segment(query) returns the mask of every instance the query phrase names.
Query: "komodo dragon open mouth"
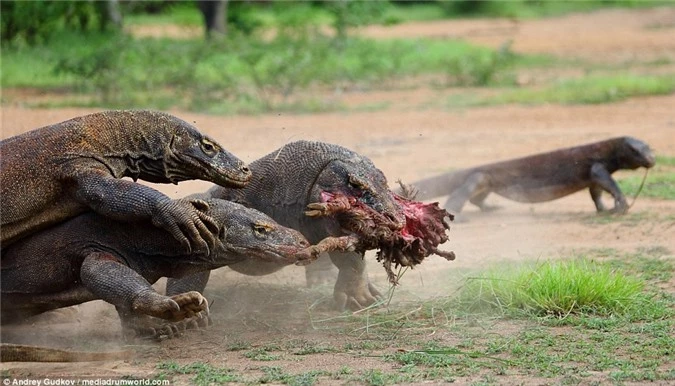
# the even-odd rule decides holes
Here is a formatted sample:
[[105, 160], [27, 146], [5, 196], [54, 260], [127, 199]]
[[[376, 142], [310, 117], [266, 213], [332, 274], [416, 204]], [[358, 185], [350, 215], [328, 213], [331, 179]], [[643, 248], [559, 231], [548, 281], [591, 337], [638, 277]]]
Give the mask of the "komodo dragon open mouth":
[[305, 215], [313, 217], [333, 216], [345, 230], [353, 234], [342, 237], [330, 237], [313, 246], [319, 251], [342, 250], [355, 250], [359, 252], [378, 248], [377, 260], [381, 261], [392, 284], [398, 284], [396, 275], [392, 269], [399, 266], [413, 267], [423, 261], [429, 255], [436, 254], [450, 260], [456, 259], [454, 252], [439, 251], [437, 247], [449, 240], [446, 232], [449, 228], [449, 223], [445, 221], [446, 216], [451, 222], [454, 217], [436, 203], [428, 204], [407, 199], [392, 193], [397, 203], [402, 207], [406, 221], [404, 229], [396, 229], [391, 220], [360, 201], [357, 197], [347, 195], [343, 193], [332, 193], [323, 191], [321, 195], [322, 202], [309, 204]]

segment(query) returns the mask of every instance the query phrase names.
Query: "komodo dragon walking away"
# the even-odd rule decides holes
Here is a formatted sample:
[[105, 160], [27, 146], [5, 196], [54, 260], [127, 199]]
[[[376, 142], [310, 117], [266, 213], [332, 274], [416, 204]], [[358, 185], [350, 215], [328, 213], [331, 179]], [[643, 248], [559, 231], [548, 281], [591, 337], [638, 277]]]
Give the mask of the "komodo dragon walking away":
[[[554, 200], [586, 188], [588, 189], [598, 212], [625, 213], [628, 209], [626, 199], [611, 174], [621, 169], [651, 168], [656, 161], [647, 143], [631, 137], [620, 137], [607, 140], [480, 166], [456, 171], [418, 181], [411, 184], [418, 190], [417, 199], [424, 200], [446, 195], [450, 196], [444, 207], [451, 213], [459, 213], [467, 200], [482, 210], [493, 209], [483, 203], [487, 196], [493, 192], [514, 201], [532, 203]], [[609, 211], [600, 199], [603, 191], [610, 193], [614, 199], [614, 207]]]
[[[183, 252], [178, 241], [168, 238], [164, 230], [150, 226], [150, 221], [126, 223], [110, 220], [96, 213], [89, 212], [18, 241], [3, 251], [3, 263], [0, 268], [1, 308], [2, 323], [11, 323], [50, 310], [98, 299], [104, 300], [116, 306], [125, 332], [146, 333], [149, 327], [134, 325], [150, 316], [174, 322], [186, 320], [202, 322], [208, 311], [207, 303], [200, 293], [194, 291], [169, 297], [157, 293], [150, 285], [162, 277], [178, 277], [224, 266], [249, 259], [259, 259], [283, 265], [308, 263], [320, 252], [312, 249], [305, 237], [295, 230], [281, 226], [263, 213], [228, 201], [213, 199], [204, 201], [183, 199], [183, 204], [192, 205], [215, 220], [219, 228], [216, 247], [211, 249], [209, 254]], [[168, 323], [163, 326], [170, 329], [153, 332], [171, 335], [176, 326]]]
[[182, 244], [184, 249], [204, 250], [215, 241], [209, 228], [214, 226], [213, 221], [190, 205], [175, 201], [154, 189], [120, 178], [127, 177], [158, 183], [173, 183], [193, 179], [200, 179], [235, 188], [245, 186], [251, 176], [248, 167], [240, 160], [186, 122], [166, 113], [139, 110], [135, 111], [107, 111], [84, 116], [34, 130], [0, 142], [1, 244], [3, 250], [14, 242], [35, 232], [73, 217], [89, 209], [115, 220], [130, 221], [152, 219], [152, 224], [165, 229]]
[[[313, 245], [325, 238], [358, 234], [361, 242], [372, 241], [371, 235], [361, 236], [368, 231], [377, 238], [389, 237], [390, 245], [382, 248], [384, 254], [403, 246], [409, 246], [405, 252], [414, 251], [417, 256], [413, 259], [395, 261], [401, 265], [416, 264], [426, 255], [437, 252], [435, 246], [447, 240], [445, 232], [448, 227], [442, 220], [447, 212], [428, 206], [412, 210], [388, 188], [386, 177], [369, 159], [341, 146], [320, 142], [299, 141], [291, 143], [249, 164], [254, 176], [248, 186], [239, 190], [215, 187], [206, 193], [213, 197], [231, 200], [264, 212], [281, 224], [299, 230]], [[372, 249], [379, 240], [372, 244], [351, 252], [339, 251], [328, 252], [331, 261], [340, 269], [334, 291], [334, 297], [339, 308], [359, 309], [375, 303], [380, 294], [368, 280], [362, 249]], [[208, 272], [182, 279], [168, 281], [167, 295], [190, 290], [202, 291], [208, 281]], [[281, 264], [247, 261], [230, 266], [233, 270], [250, 275], [264, 275], [280, 269]], [[417, 223], [408, 231], [408, 217], [419, 216]]]

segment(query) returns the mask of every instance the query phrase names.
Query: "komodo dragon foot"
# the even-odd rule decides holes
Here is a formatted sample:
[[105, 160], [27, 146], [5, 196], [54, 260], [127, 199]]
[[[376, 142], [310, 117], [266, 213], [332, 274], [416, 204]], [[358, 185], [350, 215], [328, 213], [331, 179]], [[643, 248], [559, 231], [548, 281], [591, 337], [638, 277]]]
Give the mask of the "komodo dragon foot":
[[207, 300], [196, 290], [167, 297], [153, 292], [145, 293], [136, 298], [131, 312], [118, 309], [124, 335], [126, 339], [138, 338], [163, 340], [179, 336], [186, 330], [208, 327], [211, 323]]
[[382, 297], [381, 293], [372, 285], [366, 273], [365, 262], [361, 254], [354, 252], [344, 252], [340, 253], [333, 252], [330, 259], [338, 266], [339, 270], [338, 278], [334, 288], [334, 298], [336, 306], [340, 310], [348, 309], [354, 311], [359, 310], [377, 303]]
[[163, 319], [168, 321], [175, 322], [194, 317], [198, 314], [203, 312], [208, 316], [208, 302], [198, 291], [192, 291], [175, 295], [168, 297], [157, 293], [153, 291], [147, 291], [140, 294], [133, 300], [132, 307], [132, 311], [139, 314], [143, 314]]

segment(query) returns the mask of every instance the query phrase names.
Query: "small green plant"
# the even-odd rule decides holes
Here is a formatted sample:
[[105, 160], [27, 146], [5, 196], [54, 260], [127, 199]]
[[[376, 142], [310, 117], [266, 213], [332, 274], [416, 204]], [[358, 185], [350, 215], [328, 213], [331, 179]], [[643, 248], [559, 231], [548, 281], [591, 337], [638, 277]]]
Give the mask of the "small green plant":
[[270, 354], [268, 349], [264, 347], [260, 348], [256, 348], [251, 350], [244, 353], [244, 357], [254, 360], [259, 361], [272, 361], [279, 360], [281, 357], [278, 355]]
[[513, 62], [514, 55], [511, 51], [511, 41], [502, 44], [504, 45], [497, 51], [474, 51], [467, 55], [463, 55], [459, 57], [452, 57], [448, 59], [446, 70], [446, 84], [460, 86], [486, 86], [492, 84], [500, 72], [501, 72]]
[[283, 368], [276, 366], [263, 366], [261, 369], [265, 375], [256, 380], [256, 383], [280, 383], [295, 386], [309, 386], [315, 384], [320, 376], [331, 376], [330, 372], [318, 370], [314, 370], [294, 375], [286, 373]]

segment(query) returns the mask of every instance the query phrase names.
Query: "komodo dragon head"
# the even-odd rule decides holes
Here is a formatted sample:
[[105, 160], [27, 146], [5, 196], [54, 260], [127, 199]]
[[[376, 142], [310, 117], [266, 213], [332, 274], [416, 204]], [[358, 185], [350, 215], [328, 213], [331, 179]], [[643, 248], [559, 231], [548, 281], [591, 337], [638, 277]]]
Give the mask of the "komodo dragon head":
[[644, 142], [632, 137], [623, 137], [623, 146], [619, 146], [616, 156], [618, 159], [621, 168], [630, 169], [636, 169], [640, 167], [650, 168], [654, 166], [655, 162], [655, 158], [649, 146]]
[[[223, 244], [225, 253], [215, 252], [212, 258], [217, 265], [229, 264], [234, 260], [241, 260], [253, 258], [271, 262], [291, 264], [295, 263], [302, 264], [297, 254], [311, 245], [300, 232], [280, 225], [268, 216], [257, 210], [245, 207], [239, 204], [229, 201], [217, 199], [209, 199], [205, 200], [209, 207], [206, 212], [220, 225], [219, 239]], [[227, 261], [219, 261], [224, 258]]]
[[[336, 145], [331, 145], [333, 157], [323, 168], [316, 179], [311, 189], [309, 202], [326, 202], [332, 195], [339, 194], [354, 198], [369, 207], [389, 220], [389, 227], [393, 230], [400, 230], [407, 224], [402, 208], [395, 199], [393, 192], [389, 189], [387, 180], [382, 171], [375, 166], [371, 160], [354, 152]], [[347, 231], [354, 231], [352, 228]]]
[[209, 181], [221, 186], [239, 188], [246, 186], [252, 175], [247, 165], [231, 153], [226, 150], [214, 140], [201, 133], [191, 125], [175, 117], [171, 117], [171, 138], [164, 150], [165, 154], [164, 160], [165, 174], [173, 184], [184, 180], [197, 179]]
[[[124, 176], [156, 183], [177, 183], [182, 181], [196, 179], [208, 181], [225, 187], [242, 188], [251, 180], [251, 172], [247, 165], [212, 139], [201, 133], [192, 125], [170, 114], [148, 110], [115, 110], [97, 113], [77, 118], [61, 124], [84, 125], [87, 133], [74, 155], [81, 157], [91, 157], [107, 164], [110, 158], [124, 162], [125, 166]], [[93, 155], [90, 150], [82, 150], [83, 146], [96, 151]], [[109, 169], [115, 174], [115, 166], [108, 165]]]

